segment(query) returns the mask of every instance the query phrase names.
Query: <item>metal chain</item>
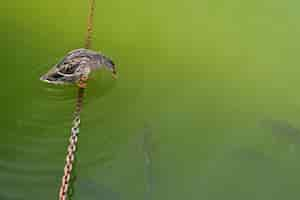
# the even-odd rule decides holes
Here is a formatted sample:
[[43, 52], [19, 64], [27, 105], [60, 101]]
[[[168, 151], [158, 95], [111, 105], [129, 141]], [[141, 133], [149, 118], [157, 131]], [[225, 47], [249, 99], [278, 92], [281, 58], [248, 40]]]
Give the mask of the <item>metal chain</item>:
[[90, 49], [91, 47], [92, 38], [93, 24], [93, 19], [95, 7], [95, 0], [90, 0], [89, 3], [90, 7], [89, 8], [89, 12], [87, 24], [87, 31], [85, 41], [85, 48]]
[[[81, 112], [84, 93], [84, 89], [86, 86], [87, 77], [82, 77], [86, 79], [81, 79], [79, 82], [79, 86], [77, 100], [76, 107], [74, 115], [73, 125], [71, 129], [71, 135], [69, 139], [69, 144], [66, 159], [66, 163], [64, 169], [64, 174], [62, 178], [62, 182], [60, 188], [59, 196], [59, 200], [67, 200], [68, 194], [68, 190], [70, 185], [70, 181], [74, 162], [78, 139], [79, 130], [80, 122], [80, 112]], [[87, 26], [87, 31], [85, 41], [85, 48], [89, 49], [91, 46], [92, 35], [93, 25], [93, 19], [95, 7], [95, 0], [90, 0], [89, 3], [90, 7], [89, 8], [89, 12]]]
[[71, 135], [69, 139], [69, 143], [67, 151], [66, 162], [64, 169], [64, 174], [62, 178], [59, 195], [59, 200], [67, 200], [68, 194], [68, 190], [70, 185], [70, 181], [72, 173], [73, 166], [75, 158], [75, 154], [76, 152], [79, 132], [80, 122], [80, 114], [82, 107], [84, 92], [84, 88], [79, 88], [78, 93], [76, 107], [74, 115], [75, 115], [73, 121], [73, 125], [71, 129]]
[[73, 121], [73, 125], [71, 129], [71, 135], [69, 139], [70, 144], [69, 142], [68, 150], [66, 158], [66, 163], [64, 169], [64, 174], [62, 178], [62, 181], [59, 194], [59, 200], [66, 200], [67, 198], [70, 181], [73, 165], [75, 158], [76, 147], [78, 139], [79, 129], [80, 122], [80, 118], [78, 115]]

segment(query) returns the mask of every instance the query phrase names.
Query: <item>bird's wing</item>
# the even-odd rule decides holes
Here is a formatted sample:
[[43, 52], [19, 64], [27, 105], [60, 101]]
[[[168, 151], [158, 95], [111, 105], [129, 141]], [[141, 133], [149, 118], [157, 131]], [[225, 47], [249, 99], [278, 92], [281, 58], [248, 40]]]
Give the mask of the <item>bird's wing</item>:
[[78, 75], [79, 72], [80, 74], [80, 67], [83, 67], [84, 64], [81, 59], [77, 57], [78, 58], [66, 59], [65, 59], [57, 65], [56, 66], [56, 73], [57, 73], [64, 76], [74, 76]]

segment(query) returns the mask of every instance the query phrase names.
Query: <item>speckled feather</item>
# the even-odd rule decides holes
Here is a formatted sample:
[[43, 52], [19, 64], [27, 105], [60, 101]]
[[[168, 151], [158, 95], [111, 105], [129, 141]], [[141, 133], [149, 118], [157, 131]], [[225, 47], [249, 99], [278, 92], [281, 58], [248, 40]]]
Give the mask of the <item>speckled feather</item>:
[[54, 84], [58, 84], [77, 83], [82, 76], [88, 77], [89, 73], [94, 70], [102, 68], [104, 66], [113, 73], [113, 76], [116, 76], [116, 70], [115, 65], [111, 59], [102, 54], [95, 51], [90, 50], [86, 49], [77, 49], [72, 51], [71, 51], [57, 64], [45, 74], [46, 75], [41, 76], [40, 80], [50, 83]]

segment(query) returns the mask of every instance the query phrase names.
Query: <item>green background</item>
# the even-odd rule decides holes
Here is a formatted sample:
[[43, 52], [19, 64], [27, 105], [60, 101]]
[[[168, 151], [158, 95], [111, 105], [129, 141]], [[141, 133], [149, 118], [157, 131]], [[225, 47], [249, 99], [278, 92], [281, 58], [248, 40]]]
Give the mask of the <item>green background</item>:
[[[103, 70], [94, 74], [86, 91], [80, 133], [75, 185], [73, 199], [90, 200], [102, 199], [111, 200], [119, 199], [126, 200], [154, 199], [159, 200], [239, 199], [260, 200], [299, 199], [300, 161], [300, 130], [300, 102], [299, 87], [300, 61], [299, 56], [300, 44], [299, 1], [255, 0], [250, 1], [190, 0], [153, 0], [149, 1], [131, 0], [123, 1], [119, 0], [103, 1], [97, 0], [93, 39], [93, 49], [112, 57], [117, 64], [120, 79], [112, 81], [109, 72]], [[50, 1], [30, 0], [10, 0], [1, 3], [0, 22], [1, 93], [0, 104], [0, 200], [57, 199], [76, 96], [76, 88], [71, 86], [53, 86], [39, 81], [39, 76], [44, 73], [69, 51], [83, 46], [88, 8], [88, 1], [54, 0]]]

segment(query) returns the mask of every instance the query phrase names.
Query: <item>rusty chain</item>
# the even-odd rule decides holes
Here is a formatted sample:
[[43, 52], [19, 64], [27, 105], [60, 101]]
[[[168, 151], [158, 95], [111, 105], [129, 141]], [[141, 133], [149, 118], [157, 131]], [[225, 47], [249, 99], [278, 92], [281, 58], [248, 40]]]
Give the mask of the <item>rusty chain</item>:
[[[75, 112], [74, 114], [73, 125], [71, 129], [71, 135], [69, 139], [69, 143], [67, 152], [66, 161], [64, 169], [64, 175], [63, 175], [59, 193], [59, 200], [67, 200], [68, 196], [68, 191], [70, 186], [70, 182], [72, 174], [73, 165], [75, 160], [75, 155], [77, 146], [80, 122], [80, 112], [81, 112], [84, 93], [84, 89], [86, 86], [87, 77], [82, 77], [82, 78], [79, 82], [79, 86], [77, 99]], [[88, 48], [87, 49], [91, 47], [92, 33], [93, 25], [93, 19], [95, 7], [95, 0], [90, 0], [89, 5], [90, 3], [89, 12], [87, 26], [87, 31], [85, 41], [85, 48]]]
[[61, 183], [59, 195], [59, 200], [67, 200], [69, 187], [70, 187], [70, 182], [72, 174], [73, 165], [75, 160], [75, 154], [76, 152], [79, 132], [80, 120], [80, 114], [82, 107], [84, 91], [84, 88], [79, 88], [78, 93], [76, 107], [74, 115], [73, 124], [72, 128], [71, 129], [71, 135], [69, 139], [69, 144], [67, 150], [66, 162], [65, 165], [64, 170], [64, 174], [62, 178]]
[[66, 158], [66, 163], [64, 169], [64, 174], [62, 178], [62, 181], [59, 194], [59, 200], [66, 200], [67, 198], [70, 181], [73, 165], [75, 159], [76, 145], [78, 140], [79, 128], [80, 122], [80, 118], [78, 115], [73, 121], [73, 125], [71, 131], [71, 135], [69, 139], [70, 144], [69, 142], [68, 150]]

